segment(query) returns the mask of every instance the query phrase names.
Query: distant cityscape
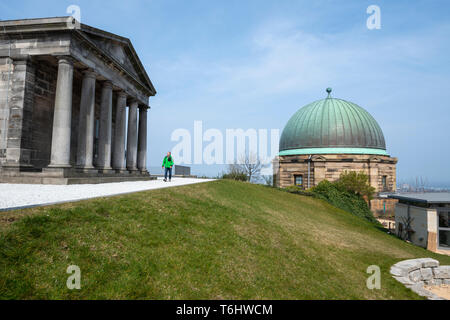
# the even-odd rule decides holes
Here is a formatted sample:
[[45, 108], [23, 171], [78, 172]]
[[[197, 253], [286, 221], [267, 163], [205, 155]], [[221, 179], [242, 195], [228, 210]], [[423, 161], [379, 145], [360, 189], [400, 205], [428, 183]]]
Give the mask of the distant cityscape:
[[406, 181], [402, 181], [400, 180], [397, 184], [397, 192], [401, 193], [422, 192], [450, 192], [450, 183], [445, 183], [429, 182], [427, 178], [419, 177]]

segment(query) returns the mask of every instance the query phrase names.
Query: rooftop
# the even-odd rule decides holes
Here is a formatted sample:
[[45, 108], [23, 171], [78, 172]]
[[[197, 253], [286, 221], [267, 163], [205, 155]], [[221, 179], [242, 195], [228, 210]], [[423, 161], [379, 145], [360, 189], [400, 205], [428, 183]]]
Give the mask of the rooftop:
[[[104, 55], [110, 63], [118, 67], [120, 72], [132, 78], [145, 93], [151, 96], [156, 95], [156, 91], [143, 65], [132, 44], [130, 39], [81, 23], [71, 16], [65, 16], [61, 17], [38, 18], [28, 19], [6, 20], [0, 20], [0, 41], [4, 39], [14, 40], [21, 39], [27, 34], [38, 34], [49, 37], [49, 33], [71, 32], [81, 38], [84, 42]], [[22, 55], [22, 47], [17, 45], [17, 49]], [[31, 55], [40, 53], [36, 50], [31, 53], [25, 53]], [[125, 59], [122, 55], [122, 52], [129, 59]], [[130, 66], [124, 65], [129, 61]]]
[[280, 141], [280, 155], [313, 154], [340, 154], [344, 153], [357, 154], [387, 155], [385, 141], [383, 133], [380, 127], [376, 121], [366, 110], [351, 102], [331, 97], [332, 88], [327, 88], [326, 91], [328, 95], [325, 99], [319, 100], [307, 105], [296, 112], [287, 123], [283, 131]]
[[450, 192], [431, 192], [427, 193], [411, 193], [397, 194], [393, 194], [389, 195], [389, 199], [390, 198], [401, 200], [414, 202], [418, 202], [430, 204], [445, 203], [450, 203]]

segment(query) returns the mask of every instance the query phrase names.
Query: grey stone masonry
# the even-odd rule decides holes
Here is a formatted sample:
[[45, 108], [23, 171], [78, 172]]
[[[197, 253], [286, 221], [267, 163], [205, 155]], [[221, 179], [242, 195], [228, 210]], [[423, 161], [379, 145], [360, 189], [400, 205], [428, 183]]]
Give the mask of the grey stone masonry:
[[130, 104], [129, 108], [128, 123], [127, 147], [126, 165], [128, 170], [134, 172], [132, 171], [137, 171], [137, 128], [137, 114], [138, 102], [134, 99]]
[[[41, 183], [48, 184], [101, 183], [109, 181], [151, 180], [147, 168], [147, 113], [150, 97], [155, 95], [156, 91], [130, 40], [121, 36], [80, 23], [74, 23], [73, 17], [55, 17], [4, 21], [0, 22], [0, 183]], [[129, 101], [128, 133], [126, 124], [127, 101]]]
[[82, 88], [79, 119], [78, 136], [77, 163], [77, 168], [84, 169], [93, 169], [94, 131], [94, 120], [95, 96], [96, 74], [91, 71], [84, 71], [83, 74]]
[[396, 280], [400, 282], [421, 296], [426, 297], [432, 300], [440, 300], [445, 299], [432, 293], [424, 288], [424, 285], [428, 285], [432, 286], [445, 284], [446, 285], [450, 285], [450, 266], [439, 266], [439, 261], [429, 258], [422, 258], [418, 259], [412, 259], [399, 262], [391, 267], [390, 272]]
[[14, 70], [13, 60], [9, 58], [0, 58], [0, 164], [6, 160], [7, 133], [9, 114], [9, 104], [12, 75]]
[[111, 170], [111, 139], [112, 117], [112, 84], [109, 80], [103, 83], [102, 91], [101, 104], [101, 110], [99, 128], [99, 135], [98, 156], [97, 165], [100, 170]]
[[433, 274], [435, 279], [450, 279], [450, 266], [443, 266], [433, 269]]
[[137, 164], [139, 171], [144, 172], [148, 171], [147, 170], [146, 164], [147, 146], [147, 107], [143, 106], [144, 107], [139, 108], [139, 120], [138, 147], [138, 157]]
[[6, 161], [3, 165], [3, 168], [23, 168], [31, 166], [31, 143], [32, 117], [34, 98], [35, 70], [29, 56], [22, 60], [16, 60], [13, 62], [14, 66], [14, 72], [11, 79], [9, 94], [9, 114], [7, 124], [6, 155]]
[[49, 167], [56, 168], [70, 168], [70, 154], [71, 126], [72, 104], [73, 69], [73, 63], [71, 57], [60, 57], [58, 61], [58, 74], [56, 91], [53, 124], [51, 156], [51, 162]]
[[122, 172], [126, 170], [125, 163], [125, 147], [126, 117], [126, 101], [127, 97], [124, 92], [119, 92], [118, 95], [116, 105], [116, 121], [114, 137], [114, 145], [113, 168], [118, 172]]

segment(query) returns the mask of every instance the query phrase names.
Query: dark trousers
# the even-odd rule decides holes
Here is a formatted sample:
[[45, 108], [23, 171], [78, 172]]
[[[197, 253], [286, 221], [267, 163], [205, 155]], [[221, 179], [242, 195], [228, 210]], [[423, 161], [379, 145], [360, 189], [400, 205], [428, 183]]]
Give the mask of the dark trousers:
[[165, 168], [165, 178], [167, 181], [167, 176], [169, 173], [169, 180], [171, 180], [172, 176], [172, 168]]

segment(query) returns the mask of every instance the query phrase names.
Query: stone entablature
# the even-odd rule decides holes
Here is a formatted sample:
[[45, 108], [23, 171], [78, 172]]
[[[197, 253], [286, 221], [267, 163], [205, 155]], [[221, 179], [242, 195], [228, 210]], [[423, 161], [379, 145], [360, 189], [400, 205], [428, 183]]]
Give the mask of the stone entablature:
[[395, 279], [418, 294], [432, 300], [443, 300], [443, 298], [437, 296], [423, 287], [426, 285], [431, 286], [450, 285], [450, 266], [440, 266], [439, 261], [429, 258], [421, 258], [419, 259], [412, 259], [399, 262], [391, 267], [390, 272]]
[[[111, 177], [114, 181], [119, 176], [137, 175], [149, 177], [146, 167], [147, 141], [147, 119], [148, 101], [156, 92], [129, 39], [81, 24], [79, 28], [73, 28], [71, 17], [1, 21], [0, 26], [4, 32], [0, 34], [0, 182], [32, 182], [55, 181], [56, 177]], [[126, 110], [128, 106], [128, 132], [125, 132]]]

